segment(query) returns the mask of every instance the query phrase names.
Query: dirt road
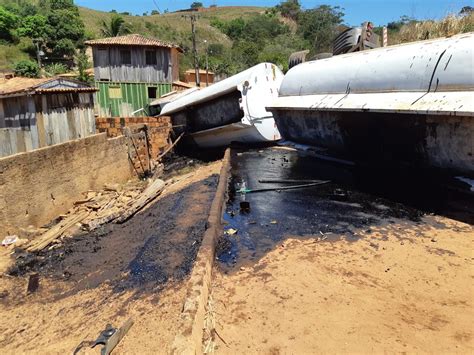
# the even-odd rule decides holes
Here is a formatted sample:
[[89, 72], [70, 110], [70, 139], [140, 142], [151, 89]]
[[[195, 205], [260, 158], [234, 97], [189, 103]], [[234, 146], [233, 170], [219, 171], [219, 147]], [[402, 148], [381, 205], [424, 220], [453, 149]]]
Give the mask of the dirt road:
[[289, 234], [277, 245], [257, 261], [232, 271], [216, 271], [213, 286], [213, 299], [218, 332], [227, 345], [216, 336], [217, 353], [340, 353], [345, 352], [374, 353], [389, 352], [474, 353], [473, 322], [474, 230], [472, 226], [441, 217], [426, 216], [418, 223], [401, 219], [392, 219], [393, 223], [383, 222], [352, 230], [359, 237], [355, 240], [345, 235], [332, 235], [330, 240], [323, 240], [321, 235], [303, 238]]
[[[40, 258], [16, 271], [21, 276], [10, 276], [3, 274], [0, 279], [0, 347], [3, 353], [70, 353], [83, 339], [94, 340], [108, 322], [118, 327], [131, 316], [136, 322], [117, 349], [117, 353], [167, 353], [177, 329], [176, 320], [181, 312], [187, 278], [190, 272], [204, 233], [210, 207], [216, 187], [221, 163], [217, 162], [199, 168], [168, 188], [154, 203], [123, 225], [108, 225], [94, 233], [67, 240], [61, 248], [41, 254]], [[26, 277], [21, 274], [36, 271], [40, 273], [40, 289], [35, 293], [25, 297]], [[7, 255], [3, 252], [0, 265], [4, 266]]]

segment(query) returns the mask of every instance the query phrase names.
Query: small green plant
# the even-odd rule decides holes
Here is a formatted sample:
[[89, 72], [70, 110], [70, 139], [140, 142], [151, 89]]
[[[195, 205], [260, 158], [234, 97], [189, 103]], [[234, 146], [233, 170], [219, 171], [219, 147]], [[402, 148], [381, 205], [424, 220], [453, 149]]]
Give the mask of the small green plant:
[[14, 71], [16, 76], [35, 78], [39, 78], [40, 76], [40, 69], [37, 63], [30, 60], [23, 60], [16, 63], [15, 63], [14, 67]]
[[78, 80], [89, 84], [93, 82], [93, 78], [87, 73], [87, 69], [89, 68], [91, 64], [87, 55], [83, 51], [76, 56], [76, 62], [78, 70], [78, 74], [77, 79]]
[[54, 63], [47, 65], [44, 69], [48, 76], [55, 76], [69, 72], [68, 71], [68, 67], [65, 65], [61, 63]]

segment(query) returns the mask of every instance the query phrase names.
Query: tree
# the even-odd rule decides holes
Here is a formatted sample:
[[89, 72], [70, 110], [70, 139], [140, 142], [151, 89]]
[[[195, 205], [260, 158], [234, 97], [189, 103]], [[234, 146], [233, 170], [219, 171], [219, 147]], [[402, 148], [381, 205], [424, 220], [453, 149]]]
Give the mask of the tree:
[[40, 69], [37, 63], [30, 60], [23, 60], [14, 64], [14, 71], [16, 76], [26, 77], [37, 78], [40, 76]]
[[301, 11], [301, 5], [299, 1], [300, 0], [287, 0], [282, 2], [278, 5], [274, 7], [280, 12], [283, 17], [286, 17], [296, 21]]
[[160, 14], [158, 10], [152, 10], [151, 13], [151, 15], [159, 15]]
[[18, 28], [17, 31], [18, 36], [23, 37], [28, 37], [33, 39], [38, 38], [42, 38], [46, 37], [48, 31], [47, 24], [47, 19], [45, 16], [37, 14], [37, 15], [28, 16], [22, 19]]
[[339, 6], [321, 5], [319, 7], [301, 12], [298, 18], [298, 33], [306, 40], [310, 43], [315, 53], [333, 50], [332, 49], [332, 43], [336, 33], [336, 29], [338, 25], [342, 24], [344, 14]]
[[90, 83], [93, 81], [91, 76], [87, 73], [87, 70], [90, 66], [89, 58], [88, 58], [87, 54], [83, 51], [76, 56], [76, 62], [78, 70], [78, 74], [77, 78], [78, 80], [83, 82]]
[[0, 6], [0, 39], [11, 40], [13, 36], [13, 31], [16, 26], [17, 20], [18, 22], [18, 17], [13, 13], [4, 8], [5, 7]]
[[416, 19], [413, 18], [406, 15], [402, 15], [398, 21], [394, 21], [387, 24], [387, 28], [390, 30], [395, 31], [399, 31], [403, 26], [411, 23], [415, 23], [417, 22]]
[[[74, 55], [76, 47], [82, 47], [85, 34], [84, 25], [77, 11], [62, 8], [60, 9], [52, 10], [47, 17], [47, 38], [46, 45], [54, 57], [61, 57], [65, 56], [70, 58]], [[65, 3], [57, 3], [56, 6], [68, 4], [66, 0]]]
[[54, 11], [55, 10], [70, 10], [78, 13], [78, 7], [74, 5], [74, 1], [72, 0], [49, 0], [50, 4], [50, 9]]
[[204, 7], [202, 2], [193, 2], [190, 6], [191, 9], [195, 9], [202, 8]]
[[224, 54], [224, 45], [221, 43], [210, 43], [208, 47], [208, 53], [211, 54], [216, 57], [221, 56]]
[[100, 30], [103, 36], [108, 37], [114, 37], [124, 35], [131, 33], [131, 28], [120, 15], [113, 15], [109, 22], [103, 20], [101, 26]]

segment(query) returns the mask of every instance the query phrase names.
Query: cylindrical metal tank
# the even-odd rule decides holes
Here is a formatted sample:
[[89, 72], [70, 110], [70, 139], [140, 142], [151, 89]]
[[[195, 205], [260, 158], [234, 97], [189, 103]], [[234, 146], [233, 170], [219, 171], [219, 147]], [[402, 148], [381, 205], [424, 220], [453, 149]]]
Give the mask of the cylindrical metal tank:
[[361, 52], [336, 56], [326, 59], [316, 61], [306, 62], [291, 69], [286, 75], [281, 87], [280, 96], [293, 96], [323, 94], [371, 93], [392, 92], [462, 91], [471, 91], [474, 87], [473, 67], [474, 63], [474, 33], [469, 33], [453, 37], [374, 49]]
[[456, 36], [364, 51], [301, 64], [291, 69], [283, 80], [279, 96], [268, 108], [273, 114], [280, 132], [285, 140], [316, 147], [323, 154], [354, 161], [369, 161], [376, 164], [400, 164], [404, 166], [444, 168], [474, 176], [474, 62], [474, 32]]
[[183, 131], [198, 145], [204, 147], [211, 147], [227, 145], [233, 142], [254, 143], [279, 140], [280, 136], [272, 115], [266, 108], [278, 95], [278, 91], [283, 79], [283, 74], [278, 67], [270, 63], [261, 63], [249, 69], [210, 86], [180, 98], [165, 105], [161, 112], [161, 116], [171, 116], [174, 125], [184, 127]]

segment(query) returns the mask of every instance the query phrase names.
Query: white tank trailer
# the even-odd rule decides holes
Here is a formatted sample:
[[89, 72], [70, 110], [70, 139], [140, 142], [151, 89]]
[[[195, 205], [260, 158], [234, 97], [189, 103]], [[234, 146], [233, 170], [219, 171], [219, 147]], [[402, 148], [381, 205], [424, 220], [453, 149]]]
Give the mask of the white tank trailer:
[[176, 134], [185, 132], [188, 141], [204, 148], [216, 147], [229, 145], [231, 142], [252, 143], [275, 141], [281, 138], [272, 115], [265, 108], [276, 98], [283, 78], [283, 74], [278, 67], [270, 63], [262, 63], [203, 89], [191, 93], [165, 105], [159, 115], [164, 116], [171, 116], [173, 126]]
[[474, 32], [451, 37], [388, 47], [337, 56], [322, 60], [307, 62], [294, 67], [286, 75], [281, 86], [279, 96], [268, 108], [273, 113], [278, 127], [284, 139], [301, 144], [318, 147], [322, 154], [357, 162], [388, 163], [394, 162], [416, 167], [444, 168], [474, 176], [474, 77], [473, 68]]

